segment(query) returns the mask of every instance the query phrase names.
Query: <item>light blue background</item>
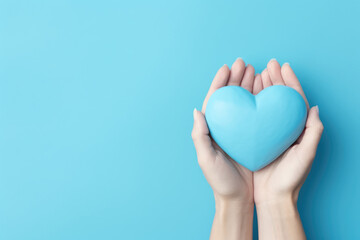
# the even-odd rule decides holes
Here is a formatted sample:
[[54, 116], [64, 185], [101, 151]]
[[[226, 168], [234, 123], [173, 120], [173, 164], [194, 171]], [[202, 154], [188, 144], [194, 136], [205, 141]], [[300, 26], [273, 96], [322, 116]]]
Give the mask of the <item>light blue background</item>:
[[214, 202], [211, 190], [198, 166], [190, 135], [193, 107], [199, 108], [217, 69], [225, 63], [230, 65], [239, 56], [255, 66], [257, 73], [263, 69], [269, 59], [275, 57], [282, 63], [288, 60], [299, 77], [312, 106], [318, 103], [325, 130], [313, 168], [302, 190], [298, 205], [308, 239], [360, 239], [359, 216], [360, 178], [359, 111], [360, 33], [360, 4], [357, 0], [333, 1], [217, 1], [148, 1], [10, 1], [0, 1], [0, 239], [8, 240], [77, 239], [208, 239], [214, 212]]

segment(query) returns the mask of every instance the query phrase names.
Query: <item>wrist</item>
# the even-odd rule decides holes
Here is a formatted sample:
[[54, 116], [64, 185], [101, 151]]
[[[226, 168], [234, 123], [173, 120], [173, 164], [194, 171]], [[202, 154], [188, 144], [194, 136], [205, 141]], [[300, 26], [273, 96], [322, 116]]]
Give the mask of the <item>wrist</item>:
[[288, 197], [274, 198], [268, 199], [256, 204], [257, 217], [258, 221], [259, 239], [285, 239], [302, 240], [306, 238], [302, 225], [299, 213], [297, 209], [297, 201], [293, 197], [289, 196]]
[[257, 213], [258, 215], [262, 215], [268, 218], [272, 218], [274, 219], [298, 217], [299, 214], [297, 208], [297, 196], [295, 199], [293, 196], [289, 195], [290, 196], [273, 197], [256, 203], [256, 207]]
[[245, 202], [238, 199], [224, 199], [215, 197], [216, 209], [214, 221], [210, 239], [252, 239], [253, 224], [254, 204], [253, 202]]
[[299, 191], [295, 190], [295, 191], [284, 192], [280, 193], [276, 192], [263, 190], [263, 191], [255, 193], [255, 197], [254, 202], [256, 206], [265, 205], [272, 205], [287, 204], [294, 204], [296, 205], [298, 199]]
[[215, 202], [216, 212], [220, 212], [225, 214], [232, 213], [238, 213], [245, 214], [249, 213], [253, 214], [254, 206], [254, 201], [252, 200], [247, 200], [235, 198], [225, 198], [218, 196], [215, 193]]
[[238, 200], [228, 199], [216, 199], [215, 202], [216, 212], [218, 212], [224, 214], [253, 214], [254, 208], [254, 203], [252, 202], [246, 202]]

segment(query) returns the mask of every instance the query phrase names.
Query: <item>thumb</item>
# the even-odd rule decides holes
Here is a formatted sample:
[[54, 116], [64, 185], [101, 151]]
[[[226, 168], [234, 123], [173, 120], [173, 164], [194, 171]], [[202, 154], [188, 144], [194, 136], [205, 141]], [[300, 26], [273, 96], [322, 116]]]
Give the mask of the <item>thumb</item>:
[[214, 158], [216, 154], [211, 139], [209, 135], [209, 130], [206, 122], [205, 117], [202, 112], [199, 111], [195, 108], [193, 113], [194, 117], [194, 124], [192, 132], [192, 138], [196, 149], [198, 160], [201, 167], [208, 159]]
[[301, 152], [309, 156], [310, 156], [311, 161], [315, 156], [318, 144], [321, 138], [322, 133], [324, 128], [322, 123], [319, 117], [319, 110], [318, 106], [315, 106], [310, 109], [306, 123], [304, 134], [299, 145]]

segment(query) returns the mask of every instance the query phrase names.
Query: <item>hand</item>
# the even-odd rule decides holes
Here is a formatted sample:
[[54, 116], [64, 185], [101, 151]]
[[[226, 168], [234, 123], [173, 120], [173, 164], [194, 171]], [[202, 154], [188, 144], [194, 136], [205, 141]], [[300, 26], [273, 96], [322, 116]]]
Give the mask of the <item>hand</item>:
[[226, 65], [219, 69], [211, 85], [203, 104], [202, 111], [194, 110], [194, 125], [192, 135], [197, 154], [199, 164], [208, 182], [212, 188], [214, 193], [216, 204], [216, 212], [211, 237], [213, 239], [239, 239], [252, 238], [252, 227], [254, 202], [253, 195], [253, 173], [230, 158], [210, 137], [204, 114], [209, 97], [219, 88], [230, 85], [235, 85], [243, 87], [252, 92], [254, 83], [258, 83], [254, 86], [260, 89], [261, 80], [260, 75], [254, 76], [255, 69], [250, 65], [245, 66], [243, 59], [237, 59], [234, 63], [230, 71]]
[[[296, 142], [276, 160], [264, 168], [254, 173], [254, 199], [257, 209], [257, 213], [259, 221], [259, 235], [260, 239], [264, 238], [271, 239], [305, 239], [305, 237], [296, 205], [300, 189], [304, 182], [311, 168], [322, 133], [323, 126], [319, 118], [319, 111], [317, 106], [309, 110], [305, 128], [302, 134]], [[289, 64], [284, 64], [281, 68], [277, 60], [271, 60], [261, 75], [262, 83], [262, 89], [274, 85], [285, 85], [293, 88], [301, 94], [308, 106], [307, 100], [300, 84]]]

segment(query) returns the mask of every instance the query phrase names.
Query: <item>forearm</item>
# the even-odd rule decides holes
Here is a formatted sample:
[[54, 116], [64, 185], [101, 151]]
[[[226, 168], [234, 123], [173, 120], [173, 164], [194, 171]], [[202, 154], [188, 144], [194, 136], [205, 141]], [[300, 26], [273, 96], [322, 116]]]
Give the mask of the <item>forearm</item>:
[[265, 240], [273, 239], [280, 240], [284, 239], [301, 240], [306, 239], [306, 238], [301, 221], [296, 202], [289, 197], [284, 199], [278, 200], [272, 200], [258, 204], [256, 206], [258, 220], [259, 240]]
[[241, 240], [252, 239], [253, 227], [253, 223], [254, 203], [243, 203], [236, 201], [228, 201], [216, 200], [216, 211], [211, 232], [210, 240]]

